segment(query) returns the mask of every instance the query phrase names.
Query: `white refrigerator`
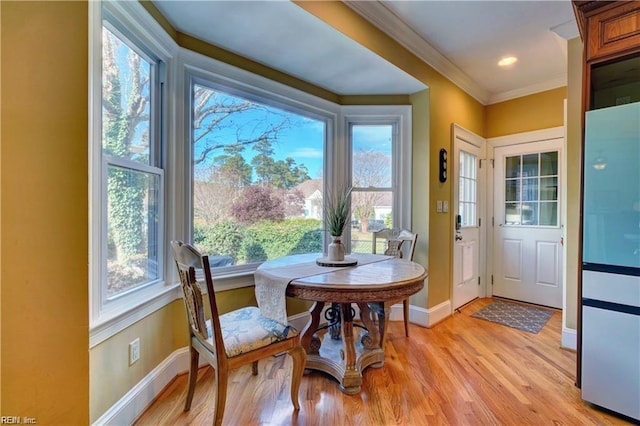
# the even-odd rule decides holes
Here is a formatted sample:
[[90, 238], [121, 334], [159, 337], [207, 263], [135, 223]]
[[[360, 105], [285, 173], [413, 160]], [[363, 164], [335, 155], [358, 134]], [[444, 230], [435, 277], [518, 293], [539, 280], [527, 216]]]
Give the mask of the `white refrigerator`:
[[581, 384], [583, 400], [608, 409], [640, 422], [640, 102], [587, 111], [585, 125], [582, 286], [582, 317]]

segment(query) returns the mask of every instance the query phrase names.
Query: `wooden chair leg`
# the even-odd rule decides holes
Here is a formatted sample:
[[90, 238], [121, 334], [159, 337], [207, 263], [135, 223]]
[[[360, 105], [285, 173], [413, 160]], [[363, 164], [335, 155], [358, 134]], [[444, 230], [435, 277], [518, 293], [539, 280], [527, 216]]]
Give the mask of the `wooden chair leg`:
[[299, 399], [299, 390], [306, 362], [306, 352], [301, 346], [297, 346], [288, 352], [292, 358], [293, 362], [291, 390], [291, 398], [295, 411], [300, 410]]
[[403, 300], [403, 307], [404, 319], [405, 333], [406, 337], [409, 337], [409, 300], [408, 298]]
[[215, 426], [221, 426], [224, 414], [226, 401], [227, 388], [228, 376], [228, 370], [223, 368], [216, 371], [215, 380], [216, 396], [214, 417], [213, 424]]
[[252, 375], [258, 375], [258, 361], [254, 361], [252, 364]]
[[192, 347], [190, 347], [190, 363], [188, 383], [188, 389], [184, 410], [189, 412], [193, 398], [197, 380], [199, 359], [199, 353]]

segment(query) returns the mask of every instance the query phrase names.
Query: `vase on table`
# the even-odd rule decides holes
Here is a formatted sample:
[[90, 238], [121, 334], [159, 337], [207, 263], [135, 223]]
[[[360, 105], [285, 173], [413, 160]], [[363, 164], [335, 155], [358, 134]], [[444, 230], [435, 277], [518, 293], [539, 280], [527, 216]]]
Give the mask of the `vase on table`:
[[328, 246], [328, 256], [327, 256], [330, 261], [345, 261], [345, 248], [341, 240], [341, 236], [332, 236], [332, 242]]

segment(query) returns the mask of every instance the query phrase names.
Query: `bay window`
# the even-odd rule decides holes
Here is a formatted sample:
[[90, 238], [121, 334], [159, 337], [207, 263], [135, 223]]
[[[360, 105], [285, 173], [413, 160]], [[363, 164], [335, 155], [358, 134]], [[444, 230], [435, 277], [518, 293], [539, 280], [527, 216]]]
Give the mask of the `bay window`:
[[352, 187], [352, 220], [344, 241], [353, 252], [370, 252], [371, 231], [382, 226], [410, 228], [411, 136], [411, 110], [409, 106], [341, 106], [179, 47], [137, 2], [91, 2], [91, 71], [90, 200], [91, 346], [96, 344], [178, 297], [173, 261], [167, 242], [176, 239], [189, 241], [209, 256], [220, 288], [251, 285], [251, 273], [262, 261], [292, 254], [323, 252], [328, 240], [323, 221], [323, 199], [327, 188]]

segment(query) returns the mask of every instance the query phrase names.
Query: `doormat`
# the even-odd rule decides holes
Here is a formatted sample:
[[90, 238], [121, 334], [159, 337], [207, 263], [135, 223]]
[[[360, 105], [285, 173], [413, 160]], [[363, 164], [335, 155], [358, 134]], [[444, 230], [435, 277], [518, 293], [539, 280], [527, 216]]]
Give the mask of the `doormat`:
[[493, 302], [472, 315], [473, 317], [504, 325], [531, 333], [538, 333], [550, 319], [554, 312], [550, 310], [512, 303], [497, 300]]

